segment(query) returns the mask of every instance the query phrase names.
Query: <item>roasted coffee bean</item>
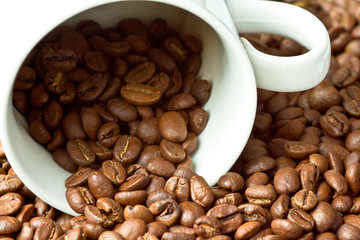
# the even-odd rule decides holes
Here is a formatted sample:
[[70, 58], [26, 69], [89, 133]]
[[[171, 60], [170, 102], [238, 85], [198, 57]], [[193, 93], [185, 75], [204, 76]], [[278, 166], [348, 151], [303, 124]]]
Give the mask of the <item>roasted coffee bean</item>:
[[318, 199], [317, 201], [317, 197], [314, 192], [302, 189], [302, 190], [299, 191], [293, 196], [292, 201], [295, 205], [297, 207], [305, 211], [308, 211], [312, 209], [316, 206]]
[[106, 231], [105, 231], [101, 233], [98, 239], [101, 240], [111, 239], [118, 240], [123, 240], [123, 237], [118, 233], [114, 231], [108, 231], [110, 230]]
[[153, 48], [148, 52], [147, 56], [150, 61], [154, 63], [159, 70], [160, 72], [171, 73], [175, 71], [178, 71], [178, 68], [174, 60], [167, 54], [163, 51], [159, 49], [155, 48]]
[[30, 108], [29, 103], [28, 97], [26, 94], [26, 93], [18, 91], [14, 91], [12, 97], [12, 102], [14, 106], [21, 114], [26, 115], [28, 112]]
[[256, 172], [247, 178], [247, 179], [245, 183], [245, 187], [247, 188], [256, 185], [264, 185], [268, 184], [269, 180], [269, 176], [265, 173], [261, 172]]
[[296, 239], [302, 234], [303, 230], [299, 225], [292, 221], [287, 219], [276, 219], [271, 222], [271, 227], [275, 234], [283, 235], [284, 236], [290, 239]]
[[102, 50], [107, 56], [114, 57], [118, 57], [126, 55], [131, 50], [131, 46], [128, 42], [122, 41], [119, 41], [115, 42], [107, 42], [102, 45]]
[[347, 194], [348, 190], [348, 185], [344, 176], [339, 173], [338, 171], [333, 170], [329, 170], [324, 173], [324, 176], [328, 184], [341, 194]]
[[125, 181], [126, 177], [126, 173], [125, 169], [122, 164], [118, 161], [114, 160], [107, 160], [102, 163], [102, 167], [101, 169], [103, 174], [115, 185], [119, 185], [123, 183]]
[[145, 203], [147, 198], [147, 192], [146, 194], [145, 190], [135, 190], [133, 191], [126, 191], [118, 192], [114, 195], [114, 199], [123, 206], [137, 204], [143, 204]]
[[324, 232], [330, 229], [334, 223], [336, 217], [335, 212], [329, 203], [321, 201], [320, 201], [316, 207], [315, 208], [315, 209], [310, 212], [311, 216], [314, 218], [315, 222], [315, 229], [320, 233]]
[[356, 196], [358, 193], [360, 189], [360, 164], [358, 163], [352, 163], [347, 169], [345, 173], [345, 178], [348, 184], [349, 191], [349, 195], [352, 196]]
[[186, 157], [186, 153], [184, 149], [182, 148], [180, 144], [171, 142], [166, 140], [167, 139], [163, 139], [160, 143], [160, 151], [164, 157], [165, 158], [170, 161], [173, 162], [177, 163], [182, 161]]
[[80, 214], [83, 214], [84, 210], [87, 205], [95, 205], [95, 201], [96, 201], [94, 197], [91, 193], [89, 189], [85, 187], [68, 187], [66, 191], [66, 198], [71, 208], [76, 212]]
[[96, 158], [98, 160], [101, 162], [103, 162], [107, 160], [113, 159], [113, 151], [110, 149], [101, 144], [99, 141], [89, 141], [87, 142], [91, 149], [95, 152]]
[[133, 163], [140, 153], [142, 148], [142, 142], [137, 138], [132, 136], [126, 135], [121, 135], [123, 136], [119, 137], [115, 144], [113, 151], [113, 155], [115, 159], [119, 161], [122, 165], [123, 164], [127, 165]]
[[347, 87], [340, 90], [340, 94], [342, 98], [342, 104], [348, 114], [349, 113], [351, 116], [358, 117], [360, 116], [359, 106], [360, 102], [358, 95], [359, 91], [360, 93], [360, 89], [358, 86], [354, 85], [351, 85]]
[[140, 169], [140, 170], [134, 173], [135, 174], [130, 174], [126, 179], [124, 183], [120, 185], [119, 190], [120, 191], [126, 191], [141, 190], [145, 188], [149, 182], [150, 178], [149, 177], [149, 173], [144, 169]]
[[251, 237], [257, 233], [259, 230], [260, 232], [261, 227], [260, 223], [255, 221], [251, 221], [243, 224], [236, 230], [235, 234], [235, 238], [236, 240], [247, 239]]
[[81, 119], [80, 114], [72, 112], [68, 112], [64, 117], [62, 123], [62, 127], [64, 135], [69, 139], [73, 140], [78, 139], [84, 139], [86, 138], [86, 134], [83, 128], [82, 122]]
[[143, 120], [139, 122], [137, 129], [137, 135], [142, 142], [149, 145], [159, 144], [159, 143], [161, 139], [161, 134], [159, 128], [159, 119], [152, 117]]
[[43, 123], [35, 120], [31, 122], [29, 131], [31, 136], [35, 140], [39, 143], [44, 144], [48, 143], [51, 139], [51, 135], [49, 131], [46, 128]]
[[179, 204], [180, 213], [179, 220], [179, 222], [183, 225], [188, 227], [192, 227], [194, 223], [197, 218], [203, 215], [205, 215], [205, 212], [203, 208], [197, 204], [193, 202], [189, 201], [185, 201]]
[[174, 174], [175, 170], [175, 168], [174, 164], [161, 157], [156, 157], [148, 160], [146, 164], [146, 169], [150, 172], [157, 175], [165, 177], [170, 177]]
[[295, 192], [299, 189], [300, 185], [300, 181], [298, 176], [293, 168], [287, 167], [281, 169], [277, 171], [274, 177], [274, 186], [278, 194], [288, 194], [294, 192]]
[[352, 205], [352, 201], [350, 197], [346, 195], [340, 195], [336, 197], [335, 197], [332, 202], [331, 204], [334, 209], [335, 210], [341, 213], [345, 213], [345, 212], [349, 211]]
[[97, 140], [97, 136], [98, 130], [101, 125], [101, 120], [97, 113], [94, 109], [90, 108], [85, 107], [81, 108], [80, 114], [84, 130], [88, 137], [92, 140]]
[[73, 162], [82, 167], [85, 167], [90, 165], [94, 163], [96, 159], [96, 157], [95, 153], [89, 145], [84, 141], [80, 139], [76, 139], [78, 140], [69, 140], [66, 145], [66, 149], [68, 153], [69, 156]]
[[244, 173], [248, 175], [250, 175], [257, 172], [264, 172], [269, 170], [275, 167], [276, 163], [274, 159], [270, 157], [265, 156], [261, 157], [258, 157], [253, 159], [244, 165]]
[[44, 124], [48, 130], [54, 130], [60, 127], [62, 119], [63, 119], [63, 110], [61, 106], [58, 102], [54, 100], [50, 100], [44, 107], [43, 114], [43, 118]]
[[101, 126], [100, 127], [97, 134], [97, 138], [100, 143], [101, 144], [108, 148], [113, 148], [117, 141], [120, 137], [120, 128], [118, 124], [113, 122], [109, 122], [107, 123], [106, 123]]
[[198, 175], [195, 175], [190, 178], [190, 189], [191, 199], [198, 204], [203, 207], [207, 207], [211, 205], [212, 204], [214, 200], [214, 196], [212, 191], [210, 187], [207, 183], [204, 178]]
[[288, 213], [289, 209], [290, 202], [290, 198], [289, 196], [285, 194], [281, 194], [274, 202], [271, 206], [270, 210], [271, 212], [271, 214], [274, 219], [279, 218], [285, 218]]
[[5, 193], [11, 192], [15, 192], [20, 189], [24, 186], [20, 179], [15, 175], [10, 175], [0, 174], [0, 195], [7, 194]]
[[303, 159], [307, 158], [310, 154], [316, 153], [318, 151], [318, 147], [312, 144], [307, 143], [298, 141], [289, 141], [284, 143], [285, 154], [289, 157], [296, 159]]
[[142, 205], [137, 205], [131, 206], [129, 205], [124, 208], [124, 216], [125, 220], [129, 219], [130, 218], [137, 218], [142, 219], [145, 223], [149, 223], [153, 221], [153, 215], [151, 211], [146, 206]]
[[227, 172], [227, 173], [221, 176], [218, 181], [218, 185], [223, 188], [225, 189], [229, 189], [230, 191], [235, 192], [240, 191], [244, 186], [244, 181], [243, 177], [239, 174], [235, 172]]
[[308, 99], [310, 107], [319, 111], [323, 111], [335, 105], [339, 104], [341, 100], [340, 95], [338, 91], [335, 87], [328, 86], [326, 87], [320, 87], [314, 88], [309, 92], [309, 96]]
[[117, 97], [109, 100], [106, 104], [106, 109], [116, 118], [122, 121], [127, 122], [131, 122], [135, 120], [138, 116], [138, 115], [137, 111], [135, 107], [119, 97]]
[[293, 208], [291, 209], [290, 209], [288, 214], [287, 217], [290, 220], [302, 227], [304, 231], [308, 232], [312, 231], [315, 225], [315, 222], [313, 218], [310, 214], [303, 210], [297, 208]]
[[244, 222], [255, 221], [259, 222], [262, 226], [266, 224], [267, 220], [267, 214], [264, 208], [259, 205], [252, 203], [246, 203], [242, 204], [238, 207], [242, 215]]
[[222, 223], [222, 228], [221, 226], [222, 233], [228, 233], [233, 231], [237, 229], [243, 222], [243, 220], [240, 211], [235, 205], [229, 204], [220, 204], [210, 209], [206, 214], [207, 216], [211, 216], [216, 218], [217, 219]]
[[52, 49], [48, 51], [44, 54], [42, 56], [41, 62], [43, 67], [47, 70], [51, 69], [55, 69], [61, 72], [66, 73], [72, 70], [76, 67], [76, 54], [72, 49], [66, 48], [62, 48], [58, 50], [57, 51]]
[[51, 93], [56, 95], [60, 95], [61, 94], [65, 91], [68, 80], [66, 75], [58, 70], [56, 69], [49, 69], [46, 74], [44, 80], [45, 88]]
[[304, 190], [313, 191], [315, 191], [319, 177], [319, 167], [313, 163], [307, 163], [301, 168], [300, 173], [300, 181], [301, 185]]
[[[149, 207], [149, 209], [154, 216], [155, 216], [155, 220], [161, 222], [167, 226], [169, 226], [168, 227], [172, 225], [179, 219], [180, 215], [180, 209], [178, 205], [175, 200], [169, 198], [165, 199], [158, 200], [152, 203]], [[195, 223], [196, 225], [196, 220]]]
[[180, 203], [186, 201], [188, 201], [190, 197], [190, 186], [188, 180], [185, 178], [184, 177], [172, 176], [167, 180], [165, 184], [164, 189], [175, 194], [175, 199]]
[[159, 127], [162, 137], [171, 142], [181, 142], [185, 140], [187, 135], [187, 128], [184, 120], [180, 113], [174, 111], [170, 111], [165, 113], [160, 117], [159, 122]]
[[263, 207], [269, 207], [276, 199], [276, 193], [274, 188], [272, 185], [268, 184], [269, 185], [257, 185], [250, 187], [245, 190], [245, 194], [249, 202], [257, 204]]
[[92, 171], [90, 168], [81, 168], [67, 178], [65, 181], [65, 187], [69, 188], [70, 187], [78, 187], [84, 185], [87, 181], [87, 179], [89, 175]]
[[58, 149], [54, 151], [52, 155], [55, 162], [64, 169], [72, 173], [76, 172], [78, 168], [78, 166], [70, 157], [66, 149], [64, 148], [58, 148]]
[[344, 224], [338, 229], [337, 233], [337, 237], [342, 240], [349, 239], [354, 239], [358, 238], [360, 231], [360, 229], [350, 224]]
[[197, 135], [199, 135], [204, 129], [206, 125], [208, 118], [208, 114], [203, 108], [199, 107], [195, 108], [193, 108], [188, 111], [189, 117], [189, 130], [193, 132]]
[[208, 216], [201, 216], [195, 220], [193, 227], [197, 235], [207, 238], [213, 237], [221, 234], [222, 232], [221, 228], [222, 224], [219, 220], [214, 217]]
[[115, 190], [110, 179], [105, 176], [102, 172], [98, 171], [93, 171], [89, 174], [88, 178], [88, 182], [89, 188], [91, 192], [96, 199], [102, 198], [104, 197], [111, 198], [115, 195]]
[[10, 192], [5, 194], [0, 197], [0, 216], [12, 215], [19, 211], [19, 210], [22, 206], [24, 202], [24, 200], [22, 196], [19, 194]]
[[33, 68], [26, 66], [21, 66], [16, 76], [14, 83], [14, 90], [21, 90], [19, 91], [30, 90], [35, 85], [36, 81], [36, 72]]
[[65, 137], [62, 130], [59, 128], [60, 129], [56, 129], [53, 133], [52, 138], [48, 143], [46, 146], [46, 149], [51, 152], [53, 152], [57, 149], [63, 147], [65, 144]]

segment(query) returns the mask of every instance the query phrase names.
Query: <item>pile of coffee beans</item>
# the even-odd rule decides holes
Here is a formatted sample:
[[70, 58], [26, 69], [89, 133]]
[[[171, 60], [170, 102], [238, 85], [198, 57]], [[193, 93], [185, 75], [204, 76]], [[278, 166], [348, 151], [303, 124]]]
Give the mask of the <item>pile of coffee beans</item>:
[[[251, 136], [242, 154], [232, 168], [218, 180], [216, 186], [209, 186], [203, 178], [192, 171], [191, 154], [197, 146], [196, 138], [206, 124], [206, 113], [202, 107], [209, 97], [210, 85], [207, 80], [198, 79], [197, 74], [201, 64], [201, 43], [193, 36], [178, 34], [159, 18], [147, 27], [137, 20], [125, 19], [113, 29], [103, 29], [94, 21], [81, 21], [74, 29], [64, 26], [57, 28], [41, 41], [30, 54], [20, 71], [14, 87], [14, 104], [27, 118], [32, 136], [51, 152], [59, 165], [73, 173], [66, 181], [68, 203], [81, 215], [74, 217], [56, 210], [30, 192], [16, 175], [7, 161], [4, 152], [0, 147], [0, 234], [3, 239], [133, 239], [194, 240], [209, 239], [218, 240], [237, 239], [265, 240], [308, 239], [360, 239], [360, 60], [360, 3], [354, 0], [312, 0], [288, 2], [304, 8], [316, 15], [328, 29], [331, 40], [332, 54], [330, 71], [324, 80], [314, 88], [304, 92], [284, 93], [259, 90], [257, 112]], [[281, 56], [290, 56], [305, 53], [306, 49], [290, 39], [267, 34], [245, 34], [247, 38], [258, 48], [265, 52]], [[169, 122], [182, 130], [169, 133]]]

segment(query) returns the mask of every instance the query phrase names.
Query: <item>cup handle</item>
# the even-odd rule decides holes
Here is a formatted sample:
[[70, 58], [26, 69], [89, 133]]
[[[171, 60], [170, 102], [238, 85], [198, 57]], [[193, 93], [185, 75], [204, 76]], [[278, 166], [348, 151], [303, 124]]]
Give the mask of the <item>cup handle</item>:
[[286, 57], [279, 57], [263, 53], [254, 48], [245, 38], [240, 38], [252, 64], [255, 74], [258, 88], [276, 91], [288, 92], [293, 91], [302, 91], [313, 87], [322, 81], [325, 77], [330, 66], [331, 48], [329, 36], [325, 27], [319, 19], [309, 12], [299, 7], [286, 3], [257, 0], [244, 1], [234, 0], [227, 0], [227, 4], [234, 23], [236, 28], [239, 33], [267, 33], [281, 35], [294, 40], [298, 42], [308, 49], [306, 53], [298, 56]]

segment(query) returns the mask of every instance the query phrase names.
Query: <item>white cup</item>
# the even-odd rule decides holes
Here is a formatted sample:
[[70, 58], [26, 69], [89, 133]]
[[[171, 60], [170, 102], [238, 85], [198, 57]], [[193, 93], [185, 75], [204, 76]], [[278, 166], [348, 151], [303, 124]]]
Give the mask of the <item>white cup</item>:
[[[47, 203], [64, 212], [77, 215], [66, 203], [64, 181], [70, 174], [58, 166], [52, 159], [51, 154], [33, 140], [28, 133], [28, 127], [25, 120], [12, 106], [12, 89], [15, 76], [23, 60], [38, 41], [53, 28], [59, 24], [67, 24], [71, 26], [82, 19], [93, 19], [104, 27], [113, 27], [121, 19], [130, 17], [140, 19], [146, 24], [159, 17], [165, 19], [169, 25], [182, 33], [190, 33], [202, 40], [203, 48], [202, 57], [203, 61], [199, 76], [212, 82], [211, 98], [204, 107], [209, 112], [209, 119], [206, 128], [199, 137], [199, 147], [192, 156], [195, 166], [195, 171], [206, 179], [210, 185], [215, 184], [219, 176], [228, 171], [240, 154], [248, 139], [253, 125], [257, 103], [256, 87], [279, 91], [300, 91], [313, 87], [323, 79], [328, 71], [330, 60], [330, 41], [325, 28], [317, 18], [303, 9], [283, 3], [254, 0], [247, 1], [227, 0], [230, 14], [223, 0], [120, 0], [54, 1], [38, 0], [36, 1], [23, 1], [20, 8], [15, 1], [8, 1], [6, 6], [1, 6], [0, 20], [3, 24], [1, 32], [9, 34], [2, 37], [0, 65], [3, 69], [0, 73], [1, 82], [0, 93], [0, 138], [10, 164], [26, 186]], [[294, 57], [276, 57], [259, 52], [245, 40], [238, 37], [237, 33], [258, 32], [279, 34], [296, 40], [309, 49], [307, 53]]]

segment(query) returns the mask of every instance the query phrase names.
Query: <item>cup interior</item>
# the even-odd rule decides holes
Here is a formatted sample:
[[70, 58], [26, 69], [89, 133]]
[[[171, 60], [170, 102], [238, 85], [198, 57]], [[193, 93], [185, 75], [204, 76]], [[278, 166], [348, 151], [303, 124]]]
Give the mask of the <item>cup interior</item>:
[[[181, 3], [166, 4], [162, 2], [150, 1], [120, 1], [96, 6], [79, 13], [61, 23], [73, 26], [80, 20], [91, 19], [96, 21], [104, 28], [115, 27], [118, 22], [125, 18], [136, 18], [143, 21], [147, 25], [156, 18], [162, 18], [166, 20], [168, 25], [182, 33], [189, 33], [199, 38], [203, 44], [202, 59], [202, 66], [198, 76], [203, 79], [209, 80], [212, 84], [210, 99], [204, 107], [209, 113], [208, 125], [198, 139], [199, 145], [197, 150], [192, 156], [195, 171], [206, 179], [210, 185], [215, 184], [220, 174], [227, 172], [242, 151], [250, 134], [254, 119], [256, 107], [256, 84], [251, 65], [241, 44], [221, 22], [204, 9], [194, 8], [195, 15], [184, 9]], [[51, 154], [42, 146], [34, 141], [28, 133], [28, 128], [25, 118], [18, 113], [12, 105], [10, 93], [6, 108], [5, 125], [7, 129], [2, 129], [2, 142], [6, 141], [8, 148], [6, 153], [11, 165], [28, 188], [47, 203], [60, 210], [69, 214], [76, 215], [66, 202], [64, 181], [70, 174], [57, 165], [53, 160]]]

